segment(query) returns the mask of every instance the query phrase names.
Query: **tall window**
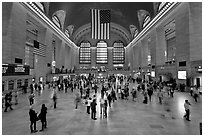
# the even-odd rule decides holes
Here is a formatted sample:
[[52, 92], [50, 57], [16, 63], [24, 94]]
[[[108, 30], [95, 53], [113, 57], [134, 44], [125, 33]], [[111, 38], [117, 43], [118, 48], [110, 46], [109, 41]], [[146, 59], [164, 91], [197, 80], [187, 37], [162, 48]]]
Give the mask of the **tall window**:
[[175, 25], [175, 20], [172, 21], [165, 26], [165, 31], [166, 45], [167, 45], [166, 50], [166, 60], [169, 61], [174, 61], [176, 56], [176, 40]]
[[148, 38], [147, 42], [148, 40], [148, 44], [147, 47], [148, 45], [147, 50], [147, 59], [148, 65], [151, 65], [151, 49], [150, 45], [151, 47], [150, 41], [151, 43], [151, 38]]
[[33, 42], [34, 44], [34, 40], [37, 40], [38, 34], [38, 26], [34, 24], [34, 23], [29, 20], [27, 20], [26, 23], [26, 37], [25, 52], [25, 65], [29, 65], [31, 67], [29, 68], [34, 68], [34, 54], [33, 56], [34, 47]]
[[143, 23], [143, 29], [150, 21], [151, 20], [149, 15], [147, 15], [144, 20]]
[[60, 21], [58, 17], [54, 15], [52, 18], [52, 22], [53, 21], [55, 25], [61, 29], [61, 26]]
[[10, 80], [8, 84], [8, 90], [13, 90], [14, 88], [14, 80]]
[[80, 58], [79, 63], [82, 64], [90, 64], [91, 62], [91, 53], [90, 46], [91, 46], [89, 42], [84, 42], [86, 41], [82, 42], [81, 41], [80, 47], [80, 51], [79, 49], [80, 54]]
[[102, 64], [107, 63], [108, 58], [107, 43], [105, 41], [101, 41], [97, 43], [97, 48], [96, 59], [96, 63]]
[[124, 49], [124, 45], [122, 41], [117, 41], [119, 42], [114, 42], [113, 47], [113, 64], [124, 64], [124, 58], [125, 54]]

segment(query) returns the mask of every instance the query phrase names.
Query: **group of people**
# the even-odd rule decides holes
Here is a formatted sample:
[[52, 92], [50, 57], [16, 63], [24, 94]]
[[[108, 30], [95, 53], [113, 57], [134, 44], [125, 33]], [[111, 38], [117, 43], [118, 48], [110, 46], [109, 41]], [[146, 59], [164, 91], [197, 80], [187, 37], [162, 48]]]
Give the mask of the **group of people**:
[[46, 119], [47, 112], [47, 108], [44, 103], [43, 105], [42, 103], [41, 111], [39, 113], [35, 111], [33, 105], [30, 106], [29, 114], [30, 118], [30, 129], [31, 133], [34, 133], [38, 131], [36, 128], [36, 122], [40, 120], [42, 125], [41, 130], [39, 131], [44, 131], [45, 128], [47, 128], [47, 117]]
[[[151, 103], [153, 94], [156, 93], [158, 98], [158, 101], [161, 105], [165, 93], [173, 98], [174, 90], [171, 86], [165, 85], [160, 84], [162, 83], [154, 83], [143, 81], [139, 81], [137, 86], [133, 83], [133, 87], [130, 91], [129, 87], [130, 79], [126, 78], [116, 77], [111, 77], [107, 83], [101, 83], [101, 90], [99, 100], [99, 104], [97, 102], [97, 91], [99, 87], [94, 78], [86, 78], [82, 77], [77, 79], [69, 79], [54, 83], [48, 85], [48, 89], [52, 88], [52, 92], [51, 97], [53, 101], [54, 110], [57, 106], [57, 91], [65, 91], [66, 94], [69, 88], [73, 94], [74, 93], [76, 98], [75, 99], [75, 109], [79, 109], [78, 108], [79, 103], [85, 100], [86, 112], [87, 114], [91, 114], [91, 119], [96, 120], [97, 106], [98, 104], [100, 109], [99, 110], [101, 115], [105, 118], [107, 118], [107, 113], [108, 107], [111, 108], [113, 102], [114, 102], [118, 99], [128, 100], [130, 94], [132, 96], [132, 101], [136, 101], [139, 93], [143, 95], [143, 103], [146, 104], [148, 103], [148, 99]], [[47, 127], [47, 122], [46, 118], [47, 112], [47, 107], [43, 104], [39, 113], [35, 111], [33, 106], [35, 102], [35, 91], [40, 91], [43, 89], [42, 85], [33, 83], [30, 86], [31, 91], [29, 97], [29, 101], [30, 107], [29, 111], [30, 121], [30, 127], [31, 133], [37, 132], [36, 126], [36, 122], [40, 120], [42, 125], [41, 132]], [[12, 99], [12, 92], [5, 95], [5, 113], [8, 108], [13, 109], [11, 101]], [[190, 104], [188, 100], [185, 100], [184, 106], [186, 113], [184, 116], [186, 120], [190, 121]], [[199, 93], [192, 90], [190, 95], [194, 96]], [[198, 98], [194, 97], [196, 102]], [[18, 100], [15, 101], [18, 103]]]

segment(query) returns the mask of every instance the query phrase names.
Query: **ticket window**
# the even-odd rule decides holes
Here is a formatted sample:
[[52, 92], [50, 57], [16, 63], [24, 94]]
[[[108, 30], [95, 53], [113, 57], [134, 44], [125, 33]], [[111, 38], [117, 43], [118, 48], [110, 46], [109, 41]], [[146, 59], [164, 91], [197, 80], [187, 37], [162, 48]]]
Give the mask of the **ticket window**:
[[10, 80], [8, 84], [8, 90], [13, 90], [14, 88], [14, 80]]
[[21, 88], [22, 84], [22, 80], [20, 79], [18, 80], [17, 81], [17, 87], [18, 89]]
[[25, 79], [24, 84], [26, 86], [28, 86], [28, 79]]

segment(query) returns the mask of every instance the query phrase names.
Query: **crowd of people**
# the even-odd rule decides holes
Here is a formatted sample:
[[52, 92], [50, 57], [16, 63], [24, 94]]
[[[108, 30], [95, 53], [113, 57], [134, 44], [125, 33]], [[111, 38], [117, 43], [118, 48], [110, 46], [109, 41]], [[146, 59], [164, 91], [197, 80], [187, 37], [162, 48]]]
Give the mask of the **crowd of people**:
[[[138, 97], [142, 95], [143, 99], [142, 103], [146, 104], [153, 101], [152, 97], [154, 96], [158, 99], [158, 103], [162, 104], [163, 102], [164, 96], [172, 98], [174, 97], [175, 85], [163, 82], [159, 82], [147, 81], [139, 79], [134, 79], [131, 77], [117, 76], [117, 77], [113, 75], [109, 76], [106, 80], [102, 81], [98, 81], [94, 76], [90, 75], [87, 77], [83, 76], [79, 76], [74, 78], [68, 78], [48, 83], [47, 87], [51, 92], [51, 98], [53, 102], [52, 108], [57, 109], [58, 92], [73, 93], [74, 97], [75, 109], [78, 109], [81, 102], [86, 108], [86, 113], [91, 115], [90, 118], [97, 121], [97, 110], [103, 118], [108, 118], [108, 108], [111, 109], [113, 103], [119, 100], [129, 100], [130, 96], [132, 96], [132, 101], [139, 102]], [[45, 85], [41, 83], [36, 84], [34, 81], [30, 86], [30, 92], [28, 98], [30, 106], [29, 112], [30, 120], [30, 130], [32, 134], [38, 131], [36, 128], [36, 122], [41, 120], [42, 127], [40, 131], [44, 131], [47, 126], [47, 122], [46, 118], [47, 112], [47, 108], [45, 104], [42, 104], [41, 112], [36, 112], [33, 106], [35, 103], [35, 97], [37, 93], [40, 96], [45, 88]], [[12, 92], [11, 92], [5, 96], [5, 113], [8, 108], [13, 109], [11, 101], [12, 99]], [[186, 113], [184, 116], [189, 122], [190, 110], [190, 104], [187, 99], [184, 104], [184, 106]], [[199, 96], [199, 93], [193, 89], [191, 89], [190, 94], [194, 97], [196, 102]], [[18, 104], [17, 93], [14, 95], [16, 104]], [[130, 84], [134, 85], [130, 88]], [[98, 105], [99, 109], [96, 109]]]

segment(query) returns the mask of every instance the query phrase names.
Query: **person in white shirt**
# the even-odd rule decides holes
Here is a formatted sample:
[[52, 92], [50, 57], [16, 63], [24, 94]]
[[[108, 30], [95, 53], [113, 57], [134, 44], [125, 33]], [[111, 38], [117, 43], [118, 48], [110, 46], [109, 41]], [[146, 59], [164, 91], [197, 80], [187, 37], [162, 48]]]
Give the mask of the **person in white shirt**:
[[87, 113], [90, 114], [90, 105], [92, 101], [92, 98], [89, 98], [87, 101]]
[[185, 100], [184, 106], [186, 113], [184, 116], [188, 122], [189, 121], [191, 120], [189, 118], [190, 114], [190, 104], [191, 106], [190, 102], [187, 101], [189, 100]]
[[101, 115], [104, 109], [104, 102], [105, 104], [104, 96], [101, 96], [100, 101], [99, 99], [100, 105], [100, 113]]

